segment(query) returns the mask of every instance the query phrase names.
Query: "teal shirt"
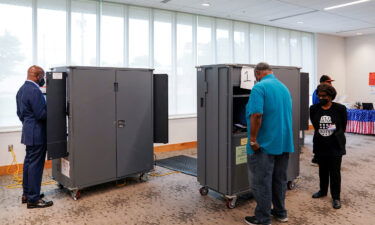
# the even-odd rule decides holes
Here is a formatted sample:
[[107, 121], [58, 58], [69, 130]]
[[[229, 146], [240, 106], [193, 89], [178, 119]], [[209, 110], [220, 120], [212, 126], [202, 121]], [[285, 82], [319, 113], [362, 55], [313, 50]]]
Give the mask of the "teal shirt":
[[[292, 120], [292, 99], [288, 88], [276, 78], [272, 73], [260, 79], [262, 80], [256, 84], [251, 91], [250, 97], [246, 109], [246, 115], [248, 131], [248, 137], [250, 141], [250, 133], [251, 128], [250, 119], [250, 115], [257, 113], [262, 114], [262, 123], [257, 137], [257, 141], [261, 147], [263, 152], [272, 155], [280, 155], [285, 152], [294, 152]], [[253, 154], [254, 152], [251, 148], [248, 140], [247, 149], [247, 154]]]

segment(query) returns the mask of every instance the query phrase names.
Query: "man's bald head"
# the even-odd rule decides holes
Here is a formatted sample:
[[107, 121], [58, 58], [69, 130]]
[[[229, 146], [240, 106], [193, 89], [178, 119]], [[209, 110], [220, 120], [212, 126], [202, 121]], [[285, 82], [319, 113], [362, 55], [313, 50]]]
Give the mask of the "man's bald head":
[[30, 67], [27, 72], [27, 79], [30, 80], [34, 81], [34, 82], [38, 83], [39, 81], [40, 80], [44, 78], [44, 71], [41, 67], [34, 65]]

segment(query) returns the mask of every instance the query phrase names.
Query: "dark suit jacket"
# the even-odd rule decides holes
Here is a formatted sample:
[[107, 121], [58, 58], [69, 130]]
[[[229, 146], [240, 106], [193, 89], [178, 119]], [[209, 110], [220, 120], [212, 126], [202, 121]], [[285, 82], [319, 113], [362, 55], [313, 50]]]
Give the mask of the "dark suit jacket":
[[17, 114], [23, 125], [21, 143], [31, 146], [37, 145], [41, 145], [46, 143], [46, 121], [47, 115], [46, 102], [44, 97], [40, 89], [33, 82], [26, 81], [21, 87], [18, 92], [16, 97], [17, 103]]

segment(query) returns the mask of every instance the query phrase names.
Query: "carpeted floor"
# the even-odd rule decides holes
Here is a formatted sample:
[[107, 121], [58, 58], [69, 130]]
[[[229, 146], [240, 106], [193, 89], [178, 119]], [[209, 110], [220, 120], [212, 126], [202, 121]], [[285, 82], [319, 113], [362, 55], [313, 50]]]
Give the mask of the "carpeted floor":
[[[10, 189], [0, 188], [0, 225], [33, 224], [31, 225], [51, 224], [97, 224], [162, 225], [177, 224], [226, 225], [245, 224], [242, 219], [248, 215], [252, 215], [255, 205], [253, 200], [240, 200], [237, 208], [231, 210], [226, 208], [220, 196], [212, 192], [207, 196], [201, 196], [198, 191], [200, 186], [195, 177], [178, 173], [173, 173], [165, 176], [150, 176], [149, 181], [140, 183], [131, 180], [125, 185], [106, 184], [90, 188], [82, 193], [82, 198], [75, 202], [66, 191], [58, 189], [55, 185], [42, 186], [42, 189], [47, 198], [54, 201], [54, 206], [46, 209], [28, 209], [20, 203], [21, 189]], [[375, 223], [375, 137], [358, 135], [348, 134], [347, 154], [344, 158], [342, 169], [342, 210], [333, 210], [330, 197], [316, 200], [311, 198], [312, 193], [318, 190], [318, 168], [310, 165], [311, 156], [311, 135], [307, 135], [306, 142], [301, 159], [301, 177], [298, 182], [296, 189], [287, 193], [287, 206], [289, 214], [289, 225], [370, 225]], [[157, 159], [179, 154], [196, 155], [196, 151], [194, 149], [181, 152], [158, 154]], [[11, 177], [3, 175], [0, 179], [0, 185], [11, 183]], [[169, 170], [157, 167], [154, 174], [167, 174]], [[51, 170], [45, 170], [44, 180], [50, 180]], [[273, 220], [273, 224], [279, 223]]]

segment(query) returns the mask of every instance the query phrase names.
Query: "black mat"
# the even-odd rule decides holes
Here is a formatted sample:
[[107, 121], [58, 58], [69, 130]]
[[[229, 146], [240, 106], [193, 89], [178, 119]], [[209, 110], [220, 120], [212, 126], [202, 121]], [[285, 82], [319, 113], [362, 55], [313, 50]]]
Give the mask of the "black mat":
[[176, 156], [164, 159], [158, 160], [156, 161], [156, 165], [159, 166], [172, 170], [181, 172], [189, 175], [196, 176], [197, 176], [197, 159], [195, 158], [183, 155], [178, 155], [180, 156]]

